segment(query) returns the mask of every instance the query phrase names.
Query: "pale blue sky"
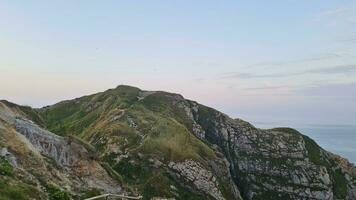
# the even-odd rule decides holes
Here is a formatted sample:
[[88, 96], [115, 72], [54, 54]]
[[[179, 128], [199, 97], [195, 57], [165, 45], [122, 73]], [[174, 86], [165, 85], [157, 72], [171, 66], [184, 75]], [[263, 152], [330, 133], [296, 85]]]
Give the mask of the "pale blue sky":
[[183, 94], [187, 98], [193, 99], [223, 111], [233, 117], [238, 117], [251, 121], [267, 121], [278, 122], [282, 125], [306, 124], [356, 124], [356, 5], [356, 1], [299, 0], [263, 1], [74, 1], [0, 1], [0, 98], [37, 107], [54, 103], [60, 100], [76, 97], [112, 88], [119, 84], [129, 84], [148, 90], [164, 90]]

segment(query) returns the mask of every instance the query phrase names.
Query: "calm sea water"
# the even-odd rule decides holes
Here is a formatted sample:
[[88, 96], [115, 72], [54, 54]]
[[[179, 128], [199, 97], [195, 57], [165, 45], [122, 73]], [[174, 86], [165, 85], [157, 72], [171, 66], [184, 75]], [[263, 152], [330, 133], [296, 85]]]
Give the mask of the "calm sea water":
[[[323, 148], [329, 151], [337, 154], [343, 157], [348, 159], [352, 163], [356, 164], [356, 126], [350, 125], [303, 125], [301, 126], [290, 126], [296, 129], [300, 132], [308, 136], [313, 139]], [[273, 123], [264, 123], [258, 122], [253, 124], [259, 128], [267, 128], [278, 127]]]

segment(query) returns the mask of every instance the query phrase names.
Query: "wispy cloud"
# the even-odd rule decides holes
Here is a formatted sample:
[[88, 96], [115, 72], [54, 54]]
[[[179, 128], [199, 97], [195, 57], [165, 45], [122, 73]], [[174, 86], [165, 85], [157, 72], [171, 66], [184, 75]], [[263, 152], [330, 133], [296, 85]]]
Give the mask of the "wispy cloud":
[[243, 88], [241, 89], [248, 92], [242, 96], [285, 96], [308, 97], [326, 97], [341, 98], [350, 97], [355, 98], [354, 94], [356, 93], [356, 82], [341, 83], [329, 82], [317, 82], [312, 84], [290, 85], [286, 85], [264, 86], [256, 87]]
[[[356, 34], [354, 35], [348, 35], [350, 36], [336, 38], [335, 42], [336, 41], [337, 42], [344, 43], [348, 43], [352, 42], [350, 43], [356, 42]], [[356, 23], [356, 19], [355, 17], [355, 21]]]
[[348, 7], [339, 7], [337, 8], [332, 10], [328, 10], [320, 12], [316, 14], [315, 13], [314, 19], [315, 21], [319, 21], [324, 18], [329, 17], [333, 17], [338, 16], [349, 11], [352, 8]]
[[352, 64], [354, 65], [347, 65], [335, 66], [326, 68], [322, 68], [310, 70], [305, 72], [306, 73], [323, 74], [343, 74], [356, 73], [356, 64]]
[[278, 78], [283, 76], [287, 74], [282, 73], [270, 74], [266, 74], [248, 73], [239, 73], [233, 72], [231, 73], [226, 73], [220, 78], [224, 79], [228, 79], [232, 78], [243, 79], [262, 78]]
[[304, 96], [314, 96], [321, 97], [319, 96], [326, 97], [350, 97], [355, 98], [356, 88], [356, 82], [352, 82], [350, 83], [328, 83], [316, 86], [301, 88], [295, 91], [296, 94]]
[[282, 78], [301, 75], [310, 74], [328, 75], [333, 74], [345, 74], [356, 73], [356, 64], [351, 64], [349, 65], [343, 65], [328, 67], [309, 70], [304, 71], [300, 72], [279, 73], [264, 74], [252, 73], [237, 73], [239, 72], [226, 73], [221, 76], [222, 79], [234, 79], [234, 78], [239, 79], [243, 79], [264, 78]]
[[308, 57], [298, 59], [281, 61], [271, 62], [265, 62], [257, 63], [246, 66], [246, 68], [257, 67], [264, 66], [262, 67], [271, 66], [283, 66], [291, 64], [298, 64], [311, 62], [318, 61], [327, 60], [341, 57], [344, 55], [340, 52], [330, 52], [326, 53], [323, 53], [316, 55]]
[[248, 90], [248, 91], [252, 90], [256, 91], [263, 90], [273, 90], [286, 88], [288, 86], [263, 86], [259, 87], [253, 87], [243, 88], [243, 90]]
[[312, 21], [317, 22], [325, 21], [328, 24], [333, 26], [338, 24], [341, 22], [346, 22], [351, 23], [355, 22], [356, 17], [355, 13], [356, 9], [356, 5], [355, 4], [351, 4], [353, 5], [341, 6], [339, 7], [334, 9], [322, 11], [318, 13], [317, 13], [313, 16]]
[[242, 88], [242, 90], [253, 91], [257, 91], [274, 90], [291, 90], [301, 88], [308, 86], [307, 84], [302, 84], [300, 85], [268, 85], [256, 87], [250, 87]]

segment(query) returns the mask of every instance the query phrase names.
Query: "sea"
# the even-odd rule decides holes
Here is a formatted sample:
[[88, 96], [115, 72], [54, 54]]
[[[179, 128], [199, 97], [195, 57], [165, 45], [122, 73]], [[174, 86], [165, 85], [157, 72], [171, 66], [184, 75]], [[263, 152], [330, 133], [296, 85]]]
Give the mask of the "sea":
[[[331, 152], [339, 155], [349, 160], [351, 163], [356, 164], [356, 125], [297, 125], [295, 126], [289, 126], [296, 129], [303, 134], [308, 136], [318, 143], [322, 148]], [[259, 128], [267, 128], [280, 127], [276, 123], [266, 122], [254, 122], [253, 125]]]

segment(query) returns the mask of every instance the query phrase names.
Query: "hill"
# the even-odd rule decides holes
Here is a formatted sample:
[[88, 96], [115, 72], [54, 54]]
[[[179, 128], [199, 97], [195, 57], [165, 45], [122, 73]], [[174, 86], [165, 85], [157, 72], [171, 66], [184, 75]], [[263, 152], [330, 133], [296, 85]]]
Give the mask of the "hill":
[[[161, 198], [188, 199], [265, 199], [356, 199], [356, 168], [346, 160], [319, 147], [313, 140], [291, 128], [278, 128], [266, 130], [259, 129], [247, 122], [240, 119], [233, 119], [223, 113], [190, 100], [184, 99], [181, 95], [158, 91], [145, 91], [129, 86], [119, 86], [107, 91], [62, 102], [39, 109], [21, 106], [5, 101], [0, 102], [0, 145], [1, 153], [0, 182], [4, 187], [22, 191], [23, 199], [60, 199], [71, 198], [78, 199], [105, 192], [122, 192], [132, 195], [143, 195], [144, 199]], [[0, 199], [11, 199], [16, 193], [9, 189], [0, 190]], [[33, 196], [33, 191], [37, 191], [38, 197]]]

